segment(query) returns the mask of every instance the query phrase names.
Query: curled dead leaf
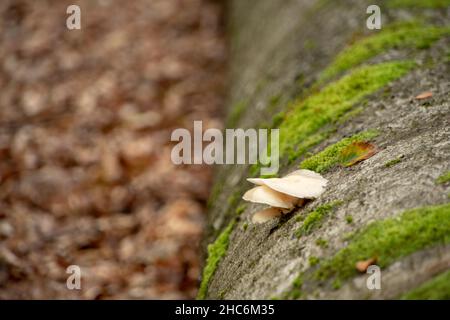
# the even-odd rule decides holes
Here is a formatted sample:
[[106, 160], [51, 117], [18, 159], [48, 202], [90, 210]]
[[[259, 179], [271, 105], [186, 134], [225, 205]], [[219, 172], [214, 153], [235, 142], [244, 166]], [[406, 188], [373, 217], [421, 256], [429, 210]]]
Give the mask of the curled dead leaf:
[[415, 99], [420, 100], [426, 99], [432, 97], [433, 95], [433, 93], [429, 91], [425, 91], [427, 92], [424, 92], [416, 96]]
[[370, 265], [372, 265], [376, 263], [377, 259], [376, 257], [373, 257], [366, 260], [360, 261], [357, 262], [355, 266], [358, 271], [362, 273], [365, 273]]
[[376, 147], [372, 144], [368, 142], [354, 142], [341, 151], [341, 164], [346, 167], [351, 166], [357, 163], [367, 159], [373, 156], [377, 152]]

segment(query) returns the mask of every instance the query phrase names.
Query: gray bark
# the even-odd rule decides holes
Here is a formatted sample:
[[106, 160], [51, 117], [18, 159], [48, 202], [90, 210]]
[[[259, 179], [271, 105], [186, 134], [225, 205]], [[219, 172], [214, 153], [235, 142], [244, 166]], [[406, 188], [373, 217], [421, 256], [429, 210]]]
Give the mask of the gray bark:
[[[308, 259], [312, 256], [323, 258], [330, 257], [348, 244], [342, 240], [343, 234], [360, 229], [372, 222], [396, 216], [408, 209], [448, 202], [449, 186], [436, 184], [435, 180], [450, 168], [450, 146], [449, 63], [442, 57], [449, 48], [449, 37], [444, 37], [427, 49], [415, 54], [414, 59], [422, 66], [388, 85], [390, 95], [379, 91], [369, 97], [363, 111], [339, 125], [331, 136], [309, 151], [316, 153], [347, 136], [374, 127], [382, 132], [374, 141], [379, 150], [376, 155], [350, 168], [336, 167], [323, 175], [330, 181], [327, 190], [321, 197], [283, 218], [259, 225], [251, 224], [251, 216], [261, 206], [248, 204], [231, 234], [227, 252], [218, 265], [208, 286], [207, 298], [241, 299], [265, 299], [282, 296], [292, 288], [292, 283], [299, 273], [309, 269]], [[247, 106], [234, 125], [245, 128], [257, 127], [278, 112], [284, 110], [289, 101], [301, 95], [313, 84], [319, 74], [354, 36], [371, 35], [365, 26], [369, 1], [344, 1], [270, 0], [248, 1], [234, 0], [230, 4], [229, 27], [231, 47], [229, 109], [241, 101], [246, 101]], [[303, 298], [395, 298], [450, 268], [450, 246], [443, 244], [428, 248], [402, 258], [382, 270], [383, 290], [369, 291], [365, 284], [366, 274], [356, 275], [348, 280], [337, 290], [329, 286], [310, 288]], [[212, 199], [208, 217], [208, 229], [204, 244], [211, 243], [235, 216], [235, 208], [242, 202], [227, 201], [233, 194], [240, 195], [252, 186], [244, 180], [248, 177], [248, 167], [239, 165], [217, 167], [216, 183], [221, 186], [217, 195]], [[293, 236], [300, 223], [294, 218], [320, 205], [336, 199], [346, 199], [315, 233], [298, 239]], [[398, 59], [409, 58], [409, 51], [393, 49], [372, 58], [369, 63]], [[406, 9], [386, 10], [382, 7], [383, 21], [392, 22], [416, 14]], [[420, 13], [436, 22], [448, 20], [448, 12], [429, 9]], [[414, 99], [417, 94], [428, 90], [433, 91], [433, 96], [428, 105]], [[301, 158], [288, 165], [283, 165], [280, 171], [281, 175], [297, 169]], [[402, 161], [394, 166], [386, 168], [385, 163], [400, 156]], [[314, 243], [320, 238], [327, 239], [329, 247], [321, 248]], [[268, 103], [273, 96], [279, 97], [275, 107]], [[427, 67], [426, 62], [430, 56], [437, 62]], [[353, 216], [353, 223], [349, 224], [344, 220], [347, 215]]]

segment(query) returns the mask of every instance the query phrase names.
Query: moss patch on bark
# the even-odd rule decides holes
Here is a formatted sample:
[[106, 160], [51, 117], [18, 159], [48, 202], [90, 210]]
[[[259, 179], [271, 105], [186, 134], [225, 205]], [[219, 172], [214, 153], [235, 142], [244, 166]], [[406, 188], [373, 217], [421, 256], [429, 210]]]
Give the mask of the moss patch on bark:
[[331, 78], [356, 66], [367, 60], [380, 54], [390, 49], [397, 48], [412, 48], [421, 49], [428, 48], [434, 42], [444, 35], [450, 33], [450, 29], [442, 27], [424, 25], [420, 22], [414, 21], [412, 22], [400, 23], [385, 27], [378, 33], [372, 36], [367, 37], [349, 46], [339, 53], [331, 65], [324, 70], [319, 77], [319, 83], [323, 83]]
[[343, 203], [341, 201], [334, 201], [317, 207], [317, 208], [306, 215], [300, 228], [296, 230], [295, 234], [298, 238], [309, 234], [316, 229], [320, 227], [324, 219], [338, 206]]
[[397, 259], [437, 243], [450, 243], [450, 203], [447, 204], [420, 208], [406, 211], [398, 217], [388, 219], [375, 222], [363, 229], [357, 232], [348, 246], [341, 250], [332, 258], [322, 264], [318, 270], [314, 274], [317, 279], [326, 279], [333, 276], [341, 279], [345, 279], [357, 274], [355, 267], [356, 262], [367, 259], [371, 257], [377, 257], [377, 264], [382, 268], [388, 266]]
[[[362, 261], [372, 257], [377, 257], [377, 265], [382, 268], [388, 266], [398, 259], [423, 249], [440, 243], [445, 244], [450, 243], [450, 203], [441, 205], [429, 206], [405, 211], [398, 217], [377, 221], [358, 231], [351, 237], [350, 242], [346, 247], [340, 250], [331, 259], [321, 259], [316, 266], [301, 272], [292, 284], [292, 289], [283, 295], [286, 298], [297, 299], [305, 295], [302, 289], [305, 283], [310, 283], [329, 281], [332, 287], [337, 289], [336, 283], [342, 284], [347, 279], [358, 274], [355, 266], [358, 261]], [[443, 286], [443, 281], [439, 278], [436, 283], [426, 287], [423, 291], [431, 292], [428, 288], [435, 285], [439, 288]], [[414, 297], [417, 293], [411, 293], [410, 297]]]
[[403, 295], [400, 299], [407, 300], [450, 300], [450, 270], [441, 274], [426, 282], [418, 287]]
[[392, 8], [421, 8], [419, 9], [428, 8], [434, 8], [432, 9], [441, 8], [447, 8], [450, 4], [450, 0], [391, 0], [387, 2], [388, 6]]
[[437, 184], [445, 184], [449, 182], [450, 182], [450, 171], [447, 171], [447, 172], [438, 177], [438, 179], [436, 181]]
[[322, 151], [308, 158], [301, 162], [300, 168], [312, 170], [321, 173], [328, 171], [331, 168], [341, 162], [341, 157], [342, 151], [347, 147], [354, 142], [365, 142], [369, 141], [379, 135], [379, 132], [375, 130], [371, 130], [359, 133], [347, 138], [345, 138], [334, 144], [327, 147]]
[[352, 108], [356, 103], [361, 102], [363, 98], [404, 75], [414, 67], [416, 63], [409, 61], [397, 61], [368, 66], [359, 67], [349, 74], [337, 81], [327, 86], [318, 93], [312, 95], [304, 100], [294, 103], [292, 110], [286, 117], [280, 126], [280, 157], [287, 155], [290, 160], [294, 160], [307, 151], [307, 149], [325, 139], [327, 135], [317, 132], [324, 126], [335, 122], [344, 114]]
[[233, 220], [229, 224], [222, 232], [213, 243], [208, 245], [208, 255], [205, 266], [203, 270], [202, 279], [198, 294], [196, 299], [205, 299], [208, 288], [209, 282], [213, 275], [219, 263], [226, 253], [228, 248], [229, 238], [232, 231], [236, 222], [237, 221]]

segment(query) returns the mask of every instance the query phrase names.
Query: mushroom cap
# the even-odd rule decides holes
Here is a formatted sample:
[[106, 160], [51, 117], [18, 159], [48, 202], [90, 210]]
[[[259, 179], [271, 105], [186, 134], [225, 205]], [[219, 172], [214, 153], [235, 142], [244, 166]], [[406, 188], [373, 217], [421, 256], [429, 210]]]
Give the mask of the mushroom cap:
[[263, 185], [264, 186], [258, 186], [251, 189], [246, 192], [243, 196], [244, 200], [256, 203], [260, 203], [269, 205], [273, 207], [284, 208], [289, 209], [294, 207], [298, 200], [298, 199], [289, 195], [278, 192]]
[[253, 215], [252, 220], [253, 223], [263, 223], [271, 220], [281, 216], [283, 214], [281, 210], [277, 208], [270, 207], [257, 212]]
[[324, 178], [318, 173], [304, 169], [297, 170], [281, 178], [271, 178], [267, 179], [259, 178], [247, 178], [248, 181], [257, 185], [264, 186], [279, 192], [295, 197], [306, 199], [316, 198], [324, 192], [328, 180]]

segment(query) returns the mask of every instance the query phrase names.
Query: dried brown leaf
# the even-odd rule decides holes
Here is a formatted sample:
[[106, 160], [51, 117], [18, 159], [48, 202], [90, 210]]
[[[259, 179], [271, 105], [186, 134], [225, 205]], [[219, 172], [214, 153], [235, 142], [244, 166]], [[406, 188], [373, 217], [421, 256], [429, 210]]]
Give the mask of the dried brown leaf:
[[365, 273], [370, 265], [372, 265], [376, 263], [377, 259], [376, 257], [372, 257], [366, 260], [358, 261], [355, 266], [358, 271], [362, 273]]
[[375, 145], [367, 142], [354, 142], [341, 151], [341, 164], [347, 167], [367, 159], [373, 156], [377, 151]]
[[433, 93], [429, 91], [425, 91], [427, 92], [423, 92], [415, 97], [415, 99], [420, 100], [426, 99], [432, 97], [433, 95]]

